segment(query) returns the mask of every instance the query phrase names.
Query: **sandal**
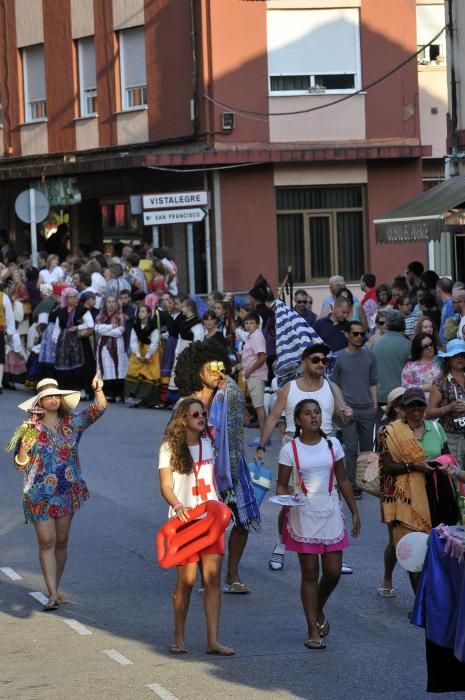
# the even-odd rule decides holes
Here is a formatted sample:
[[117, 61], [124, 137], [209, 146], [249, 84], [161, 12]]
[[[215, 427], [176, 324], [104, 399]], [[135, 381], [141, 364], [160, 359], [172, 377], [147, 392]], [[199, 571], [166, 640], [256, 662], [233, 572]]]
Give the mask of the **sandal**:
[[170, 649], [170, 653], [174, 655], [187, 654], [188, 652], [187, 648], [185, 647], [184, 643], [182, 644], [175, 644], [171, 645]]
[[220, 645], [220, 646], [214, 649], [207, 649], [206, 652], [207, 654], [212, 655], [223, 656], [227, 657], [235, 655], [235, 651], [231, 648], [224, 646]]
[[378, 588], [378, 593], [381, 597], [386, 598], [394, 598], [396, 597], [396, 593], [394, 589], [392, 588]]
[[323, 623], [321, 623], [321, 624], [317, 622], [317, 628], [319, 632], [321, 638], [328, 636], [330, 630], [330, 626], [329, 622], [325, 616]]
[[284, 554], [276, 550], [279, 545], [273, 550], [271, 558], [269, 561], [269, 568], [275, 571], [282, 570], [284, 565]]
[[311, 650], [319, 650], [326, 649], [326, 644], [322, 641], [324, 640], [316, 640], [308, 639], [304, 644], [305, 647]]
[[223, 593], [230, 594], [246, 594], [251, 592], [246, 585], [238, 581], [234, 582], [226, 585], [223, 589]]
[[49, 600], [45, 605], [44, 603], [43, 610], [44, 612], [57, 610], [59, 607], [59, 602], [56, 600]]

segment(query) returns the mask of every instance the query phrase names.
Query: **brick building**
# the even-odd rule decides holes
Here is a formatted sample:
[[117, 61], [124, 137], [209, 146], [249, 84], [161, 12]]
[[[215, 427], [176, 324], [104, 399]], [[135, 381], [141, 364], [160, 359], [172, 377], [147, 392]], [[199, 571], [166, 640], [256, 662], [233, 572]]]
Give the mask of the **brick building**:
[[[51, 201], [51, 213], [44, 225], [48, 234], [59, 219], [69, 217], [73, 242], [108, 248], [114, 240], [151, 239], [153, 232], [130, 207], [130, 196], [146, 193], [209, 190], [209, 217], [195, 225], [189, 241], [185, 224], [163, 225], [157, 233], [160, 244], [173, 246], [185, 289], [191, 272], [191, 291], [205, 292], [208, 286], [226, 289], [246, 289], [260, 270], [275, 285], [291, 263], [298, 283], [317, 285], [338, 272], [353, 282], [368, 268], [389, 281], [409, 259], [426, 259], [425, 243], [404, 244], [400, 261], [398, 245], [377, 245], [372, 220], [422, 190], [422, 180], [440, 177], [441, 146], [431, 143], [445, 135], [445, 67], [440, 90], [430, 90], [431, 67], [439, 53], [427, 51], [420, 70], [415, 59], [369, 90], [362, 90], [417, 51], [417, 6], [442, 7], [442, 0], [400, 0], [387, 8], [378, 0], [50, 0], [3, 0], [0, 7], [0, 70], [3, 138], [0, 142], [0, 216], [20, 249], [24, 242], [24, 226], [14, 215], [14, 197], [32, 183], [45, 191]], [[428, 114], [421, 123], [420, 104]]]

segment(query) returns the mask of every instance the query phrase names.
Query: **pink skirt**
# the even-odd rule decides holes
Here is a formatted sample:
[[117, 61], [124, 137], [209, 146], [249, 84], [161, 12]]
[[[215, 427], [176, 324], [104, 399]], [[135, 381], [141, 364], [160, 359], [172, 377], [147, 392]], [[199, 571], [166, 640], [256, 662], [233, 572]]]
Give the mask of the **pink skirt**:
[[292, 551], [301, 554], [322, 554], [329, 552], [341, 551], [345, 549], [349, 546], [349, 540], [347, 530], [348, 529], [344, 528], [344, 534], [341, 540], [338, 542], [330, 544], [316, 543], [308, 543], [296, 541], [290, 534], [287, 527], [287, 515], [283, 523], [283, 531], [281, 537], [281, 541], [287, 551]]

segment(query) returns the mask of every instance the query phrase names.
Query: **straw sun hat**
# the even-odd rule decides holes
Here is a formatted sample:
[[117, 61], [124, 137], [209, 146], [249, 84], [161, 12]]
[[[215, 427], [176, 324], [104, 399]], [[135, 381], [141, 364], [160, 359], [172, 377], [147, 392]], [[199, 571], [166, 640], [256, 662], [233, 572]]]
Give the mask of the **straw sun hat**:
[[37, 394], [31, 398], [18, 405], [18, 408], [27, 411], [37, 406], [38, 402], [44, 397], [58, 395], [62, 397], [62, 401], [65, 407], [69, 411], [74, 410], [80, 401], [80, 391], [66, 390], [62, 390], [58, 388], [58, 382], [54, 379], [46, 378], [37, 383]]

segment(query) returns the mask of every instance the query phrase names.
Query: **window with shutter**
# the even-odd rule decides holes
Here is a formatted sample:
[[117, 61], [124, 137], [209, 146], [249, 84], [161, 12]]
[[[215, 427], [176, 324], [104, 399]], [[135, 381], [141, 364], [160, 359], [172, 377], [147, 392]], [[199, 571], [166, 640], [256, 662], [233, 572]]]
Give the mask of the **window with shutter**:
[[94, 37], [88, 37], [81, 39], [78, 43], [79, 79], [80, 95], [80, 116], [86, 116], [96, 115], [97, 110], [97, 89], [96, 74], [95, 51]]
[[44, 54], [43, 45], [35, 45], [23, 49], [23, 69], [24, 91], [25, 117], [26, 122], [41, 120], [46, 118], [46, 102], [45, 73]]
[[446, 60], [445, 33], [440, 36], [435, 43], [427, 46], [433, 37], [437, 35], [446, 23], [445, 16], [444, 5], [417, 5], [416, 10], [417, 36], [417, 42], [418, 50], [423, 49], [417, 59], [420, 64], [444, 64]]
[[138, 27], [127, 30], [120, 31], [121, 78], [122, 98], [123, 109], [128, 110], [137, 108], [147, 104], [147, 88], [144, 27]]
[[359, 12], [356, 8], [339, 9], [312, 9], [268, 10], [267, 15], [267, 32], [269, 83], [270, 94], [311, 94], [352, 92], [361, 88], [361, 78]]

